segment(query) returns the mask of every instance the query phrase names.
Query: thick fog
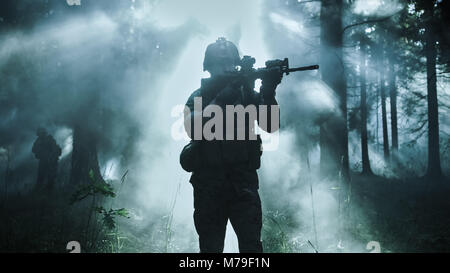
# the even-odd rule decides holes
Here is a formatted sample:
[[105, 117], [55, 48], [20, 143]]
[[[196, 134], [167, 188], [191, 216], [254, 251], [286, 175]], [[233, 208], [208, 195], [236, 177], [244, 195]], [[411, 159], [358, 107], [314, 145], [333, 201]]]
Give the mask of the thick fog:
[[[320, 12], [320, 2], [304, 3], [301, 12], [291, 7], [293, 1], [281, 2], [265, 0], [229, 1], [194, 0], [190, 1], [167, 0], [163, 1], [116, 1], [88, 4], [81, 0], [81, 6], [55, 4], [46, 17], [21, 28], [4, 28], [0, 41], [1, 102], [0, 139], [1, 166], [6, 165], [7, 158], [19, 181], [10, 187], [12, 191], [26, 191], [35, 181], [37, 162], [30, 151], [37, 127], [45, 126], [63, 149], [60, 167], [61, 183], [68, 183], [72, 140], [72, 125], [81, 121], [84, 126], [94, 126], [99, 138], [98, 152], [101, 171], [107, 181], [119, 180], [128, 169], [128, 175], [115, 205], [129, 209], [133, 217], [120, 222], [125, 233], [145, 241], [143, 251], [163, 251], [152, 246], [168, 236], [154, 230], [171, 225], [170, 252], [184, 251], [197, 252], [198, 248], [193, 219], [193, 196], [188, 174], [179, 166], [179, 153], [188, 140], [183, 129], [182, 116], [184, 104], [191, 93], [199, 87], [201, 78], [210, 77], [201, 67], [206, 46], [223, 36], [237, 45], [241, 55], [255, 56], [257, 68], [263, 66], [266, 60], [288, 57], [291, 66], [319, 64], [319, 24], [306, 15]], [[367, 244], [340, 232], [339, 177], [318, 179], [319, 137], [318, 125], [322, 118], [331, 113], [340, 115], [333, 92], [321, 79], [318, 71], [296, 73], [285, 77], [276, 92], [281, 114], [281, 131], [273, 136], [264, 136], [265, 149], [259, 174], [264, 213], [277, 211], [292, 213], [299, 229], [287, 232], [290, 241], [295, 241], [305, 253], [314, 251], [307, 241], [317, 244], [320, 251], [362, 251]], [[380, 1], [353, 1], [354, 14], [381, 16], [395, 12], [400, 8], [396, 0], [382, 6]], [[374, 172], [390, 174], [383, 160], [382, 147], [369, 145]], [[360, 141], [358, 132], [350, 132], [349, 140], [351, 167], [360, 161]], [[234, 252], [238, 250], [234, 231], [228, 225], [225, 252]], [[312, 199], [313, 197], [317, 239], [314, 234]], [[353, 52], [348, 61], [358, 63], [358, 56]], [[3, 102], [3, 96], [14, 97], [13, 101]], [[361, 225], [365, 225], [364, 215], [360, 215]], [[370, 126], [375, 126], [376, 120], [370, 120]], [[345, 236], [347, 244], [340, 241]]]

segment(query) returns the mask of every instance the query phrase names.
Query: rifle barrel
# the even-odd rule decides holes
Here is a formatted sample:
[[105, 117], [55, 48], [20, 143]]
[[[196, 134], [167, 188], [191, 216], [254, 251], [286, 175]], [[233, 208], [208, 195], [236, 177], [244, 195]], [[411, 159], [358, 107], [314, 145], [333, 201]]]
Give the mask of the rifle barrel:
[[319, 65], [312, 65], [310, 66], [306, 66], [302, 67], [292, 68], [288, 69], [287, 72], [304, 71], [307, 70], [314, 70], [319, 69]]

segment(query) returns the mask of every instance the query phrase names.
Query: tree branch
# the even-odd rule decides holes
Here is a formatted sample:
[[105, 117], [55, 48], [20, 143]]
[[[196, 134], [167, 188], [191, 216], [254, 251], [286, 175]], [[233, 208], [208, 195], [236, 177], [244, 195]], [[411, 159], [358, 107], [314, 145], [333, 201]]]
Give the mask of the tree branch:
[[370, 19], [360, 22], [356, 23], [346, 26], [342, 29], [342, 33], [343, 35], [345, 31], [350, 28], [361, 25], [366, 24], [372, 23], [376, 23], [384, 21], [390, 18], [400, 12], [401, 11], [399, 11], [390, 15], [380, 18], [374, 19]]

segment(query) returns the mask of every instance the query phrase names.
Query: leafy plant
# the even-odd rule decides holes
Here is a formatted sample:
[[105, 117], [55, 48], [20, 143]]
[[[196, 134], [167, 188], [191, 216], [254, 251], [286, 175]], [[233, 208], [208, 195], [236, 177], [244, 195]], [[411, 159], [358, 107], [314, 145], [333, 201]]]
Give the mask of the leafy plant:
[[116, 209], [112, 209], [112, 208], [108, 210], [101, 206], [95, 208], [96, 212], [97, 212], [103, 215], [102, 222], [103, 220], [104, 225], [110, 230], [111, 230], [115, 229], [116, 225], [115, 218], [117, 216], [125, 217], [126, 218], [130, 218], [128, 210], [124, 208]]
[[[72, 195], [70, 199], [70, 204], [72, 205], [85, 199], [88, 197], [92, 197], [92, 202], [90, 206], [89, 215], [86, 226], [86, 240], [90, 242], [93, 248], [98, 239], [98, 235], [102, 234], [103, 228], [97, 228], [97, 221], [94, 221], [94, 226], [90, 228], [91, 222], [91, 216], [95, 213], [100, 214], [102, 217], [101, 221], [104, 227], [109, 233], [103, 235], [114, 235], [113, 242], [111, 242], [111, 250], [120, 251], [122, 243], [120, 242], [120, 238], [116, 221], [116, 217], [118, 216], [126, 218], [130, 218], [128, 210], [124, 208], [114, 209], [112, 207], [114, 199], [111, 200], [110, 207], [109, 209], [102, 206], [97, 206], [98, 202], [107, 203], [102, 197], [106, 197], [115, 198], [117, 195], [112, 186], [101, 179], [96, 179], [93, 170], [89, 170], [89, 175], [90, 183], [79, 187]], [[122, 187], [128, 171], [121, 177], [119, 192]], [[91, 229], [91, 236], [88, 236], [89, 232]], [[105, 240], [101, 240], [101, 242], [105, 242]], [[93, 219], [96, 219], [95, 215]]]
[[116, 197], [116, 195], [111, 185], [103, 181], [95, 179], [93, 170], [89, 170], [89, 177], [92, 183], [87, 184], [80, 187], [79, 187], [71, 197], [70, 202], [70, 204], [73, 204], [82, 200], [89, 196], [95, 196], [96, 194], [100, 194], [107, 197]]

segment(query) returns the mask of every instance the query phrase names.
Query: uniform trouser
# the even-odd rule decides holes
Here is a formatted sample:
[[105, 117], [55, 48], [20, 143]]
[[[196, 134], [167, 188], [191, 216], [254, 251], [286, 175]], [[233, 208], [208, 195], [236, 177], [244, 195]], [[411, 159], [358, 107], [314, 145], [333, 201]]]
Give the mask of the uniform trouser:
[[215, 177], [207, 177], [191, 179], [194, 189], [194, 221], [197, 232], [199, 236], [200, 250], [201, 253], [214, 253], [223, 252], [227, 223], [229, 219], [237, 236], [240, 252], [246, 252], [257, 253], [262, 252], [262, 245], [260, 240], [262, 224], [262, 218], [261, 203], [258, 191], [258, 181], [256, 170], [253, 171], [233, 172]]
[[39, 162], [38, 171], [36, 186], [38, 188], [42, 188], [45, 186], [50, 189], [53, 188], [57, 173], [58, 164], [57, 162], [40, 160], [42, 161]]

